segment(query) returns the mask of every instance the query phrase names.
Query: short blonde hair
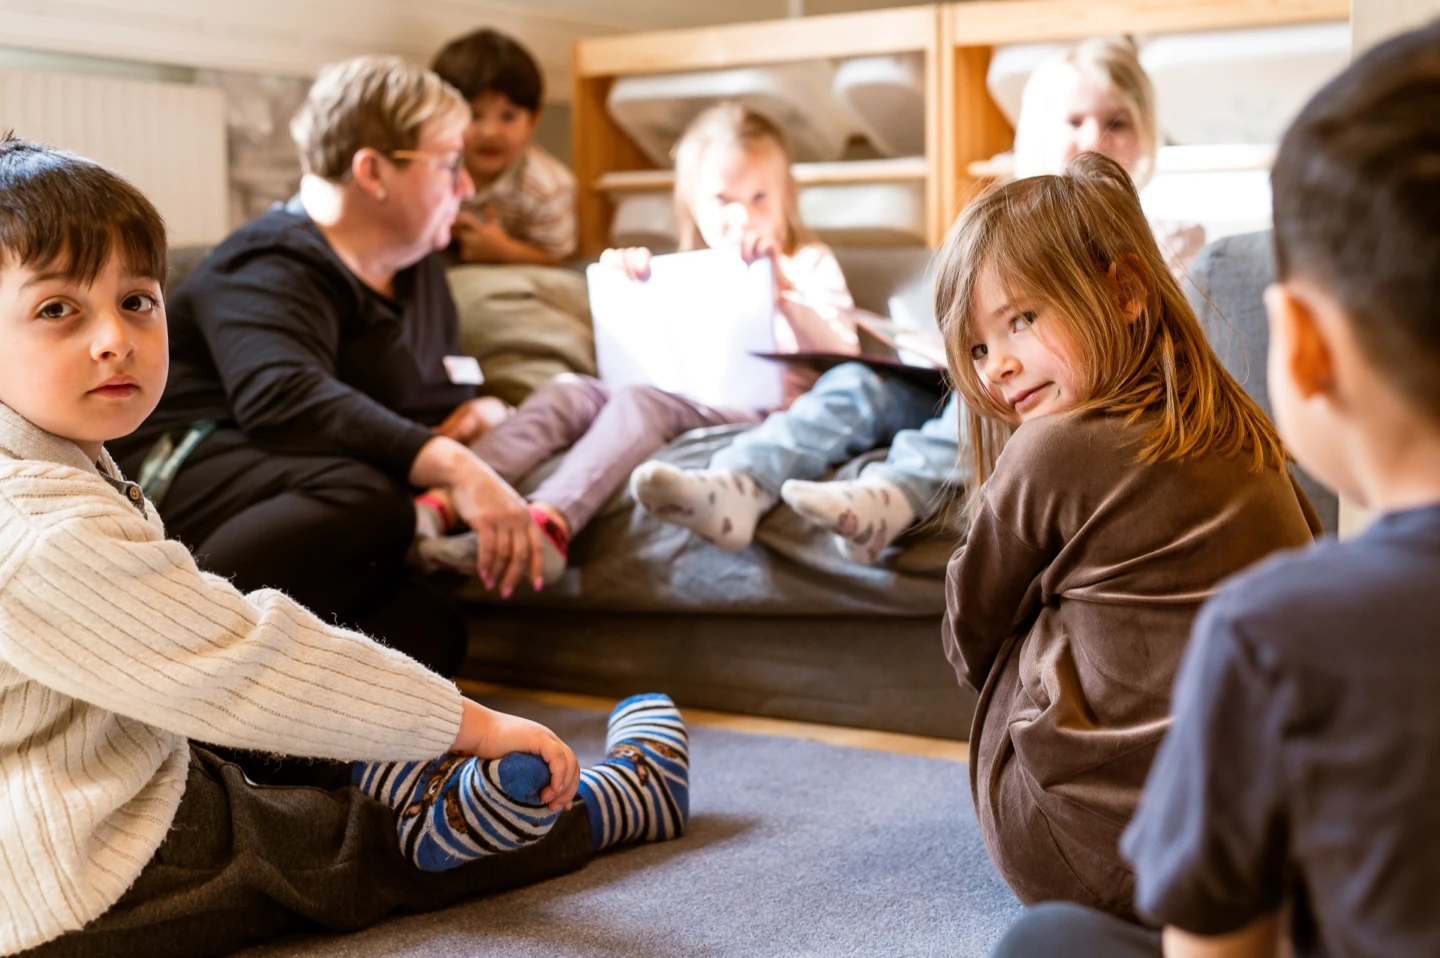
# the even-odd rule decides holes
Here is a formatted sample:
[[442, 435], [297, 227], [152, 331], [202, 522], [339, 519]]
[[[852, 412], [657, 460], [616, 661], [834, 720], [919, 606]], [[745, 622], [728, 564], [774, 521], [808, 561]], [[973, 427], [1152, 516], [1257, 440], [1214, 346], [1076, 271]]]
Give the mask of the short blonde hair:
[[[1227, 458], [1248, 454], [1254, 471], [1286, 464], [1287, 454], [1272, 422], [1221, 365], [1179, 284], [1164, 262], [1128, 174], [1115, 162], [1097, 153], [1082, 153], [1059, 175], [1022, 178], [993, 189], [965, 207], [938, 254], [936, 301], [952, 380], [969, 410], [968, 431], [977, 489], [989, 476], [1012, 429], [1005, 420], [1011, 411], [993, 397], [970, 357], [976, 334], [975, 294], [981, 274], [992, 268], [1011, 302], [1031, 302], [1052, 312], [1036, 333], [1073, 344], [1081, 403], [1072, 411], [1095, 409], [1135, 422], [1146, 418], [1151, 424], [1137, 458], [1142, 462], [1181, 461], [1212, 453]], [[1128, 303], [1140, 303], [1138, 316], [1126, 316]], [[972, 489], [971, 508], [980, 502]]]
[[700, 167], [706, 154], [715, 147], [729, 147], [749, 150], [768, 145], [777, 151], [783, 166], [783, 202], [786, 236], [781, 238], [782, 251], [788, 256], [800, 247], [815, 241], [813, 233], [804, 225], [799, 213], [798, 194], [791, 170], [791, 159], [786, 136], [779, 126], [767, 117], [738, 102], [726, 101], [706, 110], [691, 122], [674, 149], [676, 175], [674, 197], [675, 214], [679, 232], [679, 248], [683, 251], [698, 249], [704, 246], [692, 208]]
[[1048, 59], [1035, 69], [1025, 86], [1016, 127], [1015, 150], [1015, 174], [1020, 177], [1056, 173], [1049, 146], [1056, 124], [1063, 121], [1062, 106], [1058, 101], [1060, 75], [1066, 67], [1072, 68], [1114, 95], [1122, 102], [1135, 125], [1141, 153], [1136, 169], [1127, 171], [1138, 186], [1146, 184], [1153, 172], [1158, 143], [1155, 97], [1152, 84], [1139, 60], [1135, 43], [1127, 37], [1100, 37], [1086, 40]]
[[354, 155], [367, 146], [385, 153], [416, 148], [422, 127], [433, 120], [452, 117], [469, 119], [469, 106], [460, 93], [431, 71], [405, 62], [395, 56], [362, 56], [323, 67], [289, 128], [298, 148], [304, 172], [338, 182], [348, 174]]

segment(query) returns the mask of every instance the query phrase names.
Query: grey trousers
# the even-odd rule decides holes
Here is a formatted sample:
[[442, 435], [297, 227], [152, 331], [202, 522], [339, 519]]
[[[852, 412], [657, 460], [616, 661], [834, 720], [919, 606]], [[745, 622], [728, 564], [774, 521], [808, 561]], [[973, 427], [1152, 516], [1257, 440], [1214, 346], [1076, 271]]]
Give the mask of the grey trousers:
[[650, 386], [634, 386], [613, 390], [595, 378], [573, 374], [559, 375], [529, 397], [512, 417], [479, 439], [473, 447], [477, 455], [512, 485], [555, 453], [569, 450], [560, 466], [528, 498], [554, 506], [566, 517], [572, 535], [579, 532], [627, 480], [631, 472], [674, 438], [692, 429], [735, 423], [758, 423], [762, 416], [757, 412], [709, 407]]
[[[591, 857], [588, 817], [582, 801], [570, 807], [542, 841], [514, 853], [489, 856], [445, 872], [420, 872], [401, 855], [392, 810], [352, 787], [277, 786], [249, 784], [241, 768], [193, 745], [187, 786], [169, 835], [137, 880], [111, 909], [87, 926], [24, 953], [24, 958], [154, 958], [221, 955], [263, 939], [301, 931], [353, 931], [369, 926], [395, 911], [421, 912], [441, 908], [466, 897], [512, 888], [576, 869]], [[325, 786], [348, 780], [348, 767], [316, 762], [314, 779]]]

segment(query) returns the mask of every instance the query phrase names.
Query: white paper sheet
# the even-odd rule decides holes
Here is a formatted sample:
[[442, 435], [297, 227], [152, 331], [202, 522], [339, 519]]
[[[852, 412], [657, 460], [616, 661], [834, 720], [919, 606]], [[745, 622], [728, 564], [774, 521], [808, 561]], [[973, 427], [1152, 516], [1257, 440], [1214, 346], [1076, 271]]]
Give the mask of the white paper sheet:
[[752, 354], [775, 351], [775, 294], [771, 261], [767, 257], [747, 265], [733, 251], [705, 250], [654, 257], [647, 281], [630, 281], [619, 270], [595, 263], [588, 268], [587, 277], [600, 377], [609, 386], [652, 385], [711, 406], [759, 410], [776, 409], [782, 402], [781, 366]]

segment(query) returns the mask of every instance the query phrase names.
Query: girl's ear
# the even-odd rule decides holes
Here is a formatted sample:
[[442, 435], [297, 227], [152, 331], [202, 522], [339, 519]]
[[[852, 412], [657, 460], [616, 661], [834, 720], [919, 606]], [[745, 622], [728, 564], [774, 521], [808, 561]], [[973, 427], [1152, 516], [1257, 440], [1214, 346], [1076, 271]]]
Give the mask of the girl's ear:
[[1112, 300], [1127, 324], [1135, 323], [1143, 311], [1148, 298], [1147, 285], [1143, 278], [1146, 274], [1139, 258], [1132, 254], [1124, 254], [1111, 263], [1106, 275], [1106, 282]]

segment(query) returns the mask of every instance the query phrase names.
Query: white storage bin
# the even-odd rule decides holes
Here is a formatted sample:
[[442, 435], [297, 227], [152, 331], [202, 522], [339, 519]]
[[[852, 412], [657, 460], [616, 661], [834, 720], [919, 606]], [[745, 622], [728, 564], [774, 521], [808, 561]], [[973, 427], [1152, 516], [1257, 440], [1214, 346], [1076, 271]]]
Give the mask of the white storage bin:
[[925, 85], [923, 55], [915, 53], [857, 58], [844, 61], [836, 70], [832, 87], [836, 97], [847, 110], [854, 127], [866, 137], [879, 153], [885, 156], [905, 156], [922, 155], [925, 150]]
[[822, 241], [834, 246], [869, 247], [923, 245], [926, 239], [924, 188], [922, 183], [893, 183], [882, 183], [811, 186], [800, 189], [799, 199], [802, 219]]
[[685, 128], [701, 111], [724, 100], [738, 100], [775, 121], [787, 134], [795, 161], [830, 161], [841, 157], [851, 131], [849, 116], [831, 92], [834, 70], [827, 61], [806, 62], [690, 73], [624, 77], [613, 83], [606, 106], [614, 120], [656, 166], [670, 166], [670, 152]]
[[1155, 86], [1160, 128], [1169, 142], [1180, 144], [1221, 143], [1268, 143], [1277, 141], [1299, 110], [1322, 85], [1345, 68], [1351, 58], [1348, 23], [1334, 23], [1154, 36], [1143, 48], [1140, 57]]

